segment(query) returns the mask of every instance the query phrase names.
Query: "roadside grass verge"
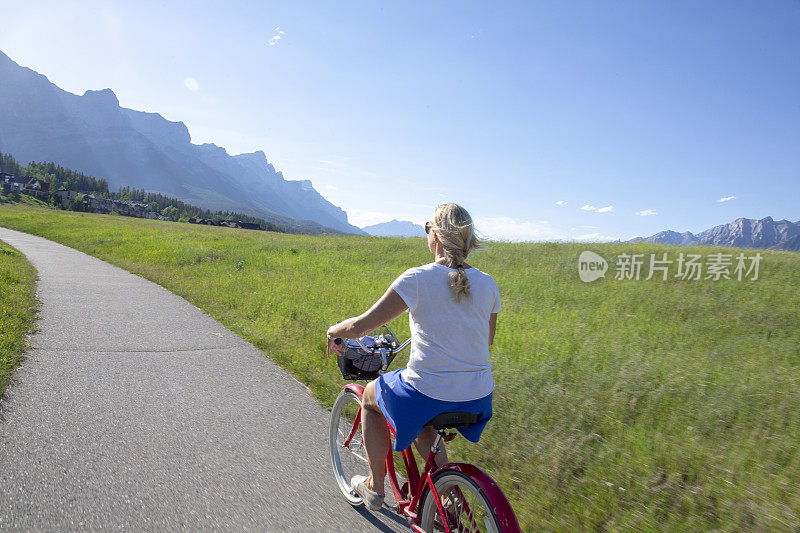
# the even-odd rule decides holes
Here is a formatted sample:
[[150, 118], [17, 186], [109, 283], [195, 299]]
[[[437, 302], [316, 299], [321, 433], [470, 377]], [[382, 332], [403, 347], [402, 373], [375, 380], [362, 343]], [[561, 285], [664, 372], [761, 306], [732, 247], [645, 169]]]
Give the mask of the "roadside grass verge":
[[[587, 248], [609, 259], [621, 253], [690, 253], [736, 252], [740, 250], [703, 247], [684, 248], [648, 244], [494, 243], [470, 257], [471, 263], [496, 277], [503, 301], [492, 358], [495, 378], [495, 416], [477, 446], [456, 438], [451, 448], [453, 457], [471, 461], [488, 471], [508, 495], [524, 530], [793, 530], [800, 521], [800, 290], [800, 253], [764, 251], [758, 280], [615, 280], [613, 271], [594, 283], [582, 283], [577, 276], [577, 256]], [[21, 207], [0, 207], [0, 225], [39, 235], [83, 251], [150, 279], [190, 301], [254, 344], [310, 387], [322, 404], [329, 407], [343, 383], [333, 362], [324, 357], [324, 331], [331, 323], [366, 310], [404, 269], [431, 261], [423, 239], [405, 239], [290, 235]], [[402, 339], [408, 336], [407, 319], [401, 317], [392, 326]]]
[[37, 305], [35, 294], [36, 271], [21, 253], [0, 240], [0, 399], [3, 396], [15, 369], [24, 359], [24, 352], [27, 346], [27, 335], [33, 331]]

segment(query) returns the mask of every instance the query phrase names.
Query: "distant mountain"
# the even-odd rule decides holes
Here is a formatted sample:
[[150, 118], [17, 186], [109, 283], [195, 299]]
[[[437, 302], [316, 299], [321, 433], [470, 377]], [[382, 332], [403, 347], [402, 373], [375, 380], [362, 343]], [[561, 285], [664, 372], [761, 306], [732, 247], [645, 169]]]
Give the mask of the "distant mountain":
[[107, 179], [111, 190], [127, 186], [176, 197], [181, 200], [211, 210], [239, 211], [278, 224], [324, 231], [326, 227], [341, 232], [363, 234], [360, 229], [348, 223], [346, 213], [320, 195], [308, 180], [296, 181], [288, 180], [268, 162], [265, 154], [261, 151], [233, 156], [214, 144], [192, 145], [188, 130], [182, 122], [170, 122], [157, 113], [149, 113], [122, 108], [112, 90], [87, 91], [82, 97], [62, 90], [42, 75], [18, 65], [0, 51], [0, 152], [10, 153], [19, 161], [52, 161], [94, 177]]
[[739, 218], [730, 223], [713, 227], [695, 235], [689, 232], [679, 233], [672, 231], [663, 231], [649, 237], [637, 237], [626, 242], [649, 242], [687, 246], [694, 245], [703, 245], [756, 248], [795, 251], [800, 251], [800, 221], [792, 222], [785, 220], [775, 221], [769, 216], [759, 220], [755, 219]]
[[423, 237], [426, 235], [423, 227], [408, 221], [400, 221], [395, 219], [389, 222], [385, 222], [361, 228], [363, 231], [372, 236], [408, 237]]

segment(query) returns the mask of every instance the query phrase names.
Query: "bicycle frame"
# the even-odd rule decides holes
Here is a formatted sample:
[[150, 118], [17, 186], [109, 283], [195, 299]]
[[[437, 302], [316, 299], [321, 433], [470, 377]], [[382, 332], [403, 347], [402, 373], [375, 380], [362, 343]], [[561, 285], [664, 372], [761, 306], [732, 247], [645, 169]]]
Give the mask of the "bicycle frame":
[[[440, 434], [437, 438], [429, 454], [422, 472], [420, 473], [413, 450], [413, 444], [401, 452], [408, 479], [402, 486], [397, 476], [391, 447], [385, 460], [386, 470], [394, 497], [397, 503], [397, 511], [409, 518], [411, 529], [418, 533], [426, 533], [419, 525], [420, 517], [418, 513], [420, 501], [426, 487], [435, 495], [434, 477], [441, 471], [450, 470], [460, 472], [471, 478], [479, 487], [492, 507], [497, 511], [510, 508], [508, 501], [497, 485], [489, 476], [476, 466], [466, 463], [448, 463], [437, 467], [435, 457], [439, 443], [444, 440]], [[501, 526], [503, 532], [519, 532], [519, 526], [513, 513], [496, 512], [496, 516]], [[364, 386], [356, 383], [352, 383], [342, 387], [355, 393], [359, 399], [363, 398]], [[344, 444], [346, 447], [355, 434], [360, 424], [360, 408], [355, 418], [352, 429]], [[435, 501], [440, 518], [444, 516], [445, 512], [438, 497]], [[387, 423], [387, 427], [394, 437], [395, 432], [391, 425]], [[450, 533], [446, 520], [442, 520], [445, 530]]]

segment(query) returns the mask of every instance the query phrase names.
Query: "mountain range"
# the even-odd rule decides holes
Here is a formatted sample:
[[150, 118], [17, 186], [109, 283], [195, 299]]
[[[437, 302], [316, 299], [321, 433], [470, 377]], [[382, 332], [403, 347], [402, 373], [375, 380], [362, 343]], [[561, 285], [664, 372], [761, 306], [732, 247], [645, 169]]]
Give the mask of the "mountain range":
[[287, 180], [268, 161], [264, 151], [234, 155], [214, 144], [193, 144], [187, 127], [181, 122], [172, 122], [157, 114], [123, 108], [112, 90], [87, 91], [81, 96], [62, 90], [41, 74], [19, 65], [0, 51], [0, 152], [9, 153], [19, 161], [50, 161], [94, 177], [107, 179], [111, 190], [126, 186], [164, 194], [210, 210], [235, 211], [262, 218], [270, 222], [317, 232], [329, 231], [364, 234], [359, 228], [349, 224], [346, 213], [319, 194], [309, 180]]
[[364, 227], [360, 228], [368, 234], [372, 236], [405, 237], [423, 237], [426, 235], [423, 227], [412, 222], [395, 220], [390, 221]]
[[648, 242], [687, 246], [698, 245], [756, 248], [795, 251], [800, 251], [800, 220], [796, 222], [785, 220], [774, 221], [770, 216], [760, 219], [739, 218], [728, 224], [716, 226], [696, 234], [689, 232], [679, 233], [671, 230], [663, 231], [649, 237], [637, 237], [626, 242]]

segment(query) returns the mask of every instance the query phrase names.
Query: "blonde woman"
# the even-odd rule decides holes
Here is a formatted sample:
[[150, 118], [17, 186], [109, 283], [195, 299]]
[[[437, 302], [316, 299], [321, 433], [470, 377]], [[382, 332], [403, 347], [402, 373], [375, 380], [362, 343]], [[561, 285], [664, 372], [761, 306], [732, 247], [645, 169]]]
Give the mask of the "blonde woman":
[[[434, 429], [423, 425], [438, 414], [455, 411], [470, 412], [479, 415], [477, 423], [458, 429], [470, 441], [477, 442], [492, 413], [492, 393], [494, 386], [489, 359], [489, 347], [493, 342], [500, 299], [497, 285], [492, 277], [466, 263], [466, 257], [478, 244], [470, 214], [462, 207], [451, 202], [438, 206], [425, 226], [429, 249], [434, 255], [434, 262], [407, 270], [394, 281], [384, 295], [365, 313], [332, 326], [327, 331], [328, 351], [341, 349], [333, 341], [337, 338], [353, 338], [363, 336], [408, 311], [412, 338], [410, 358], [406, 368], [386, 373], [366, 386], [362, 401], [362, 430], [370, 471], [370, 476], [354, 476], [351, 485], [371, 511], [379, 509], [384, 500], [385, 458], [390, 448], [390, 437], [386, 424], [387, 420], [396, 431], [394, 450], [401, 451], [414, 442], [421, 455], [426, 456], [436, 436]], [[436, 459], [440, 466], [448, 461], [443, 446]]]

